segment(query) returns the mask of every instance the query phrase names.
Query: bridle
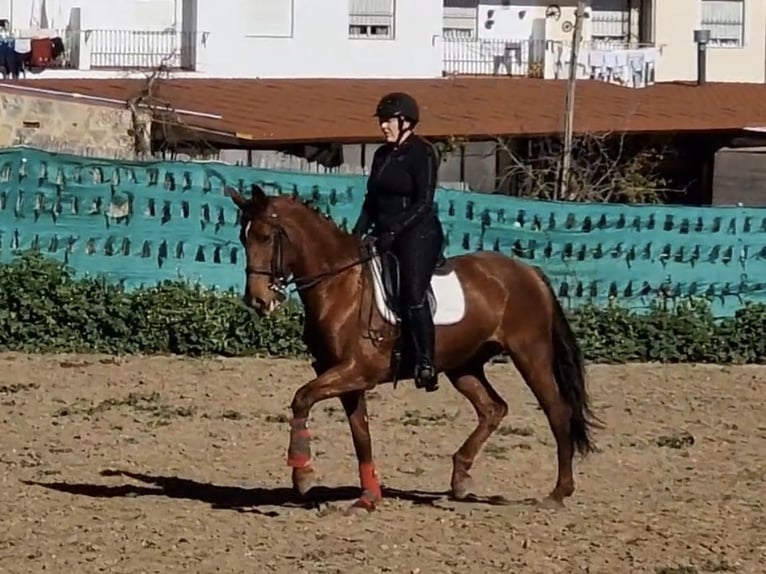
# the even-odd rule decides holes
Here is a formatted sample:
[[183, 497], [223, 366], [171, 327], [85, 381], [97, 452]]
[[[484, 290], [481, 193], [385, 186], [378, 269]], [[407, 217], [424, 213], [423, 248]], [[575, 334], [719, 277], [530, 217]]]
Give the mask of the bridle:
[[[285, 298], [285, 290], [292, 282], [298, 292], [307, 290], [315, 286], [325, 279], [338, 275], [352, 268], [370, 261], [375, 255], [374, 251], [368, 243], [363, 242], [360, 251], [360, 257], [335, 269], [310, 276], [296, 277], [287, 272], [284, 259], [284, 243], [288, 243], [295, 247], [295, 243], [291, 240], [286, 231], [279, 221], [276, 213], [271, 213], [267, 221], [271, 228], [272, 253], [269, 269], [261, 269], [253, 267], [248, 264], [245, 269], [247, 278], [252, 275], [269, 277], [269, 288], [280, 296]], [[373, 309], [374, 305], [371, 300], [367, 325], [367, 333], [361, 336], [372, 341], [375, 346], [385, 339], [371, 329]], [[249, 228], [251, 220], [244, 227], [244, 238], [247, 239]], [[362, 311], [361, 306], [359, 311], [361, 319]]]
[[[368, 253], [362, 252], [361, 256], [351, 262], [334, 269], [314, 275], [301, 277], [295, 277], [286, 270], [284, 256], [286, 243], [296, 247], [294, 242], [290, 238], [280, 222], [276, 213], [271, 213], [267, 221], [272, 229], [271, 237], [272, 251], [269, 269], [260, 269], [247, 264], [245, 270], [247, 278], [252, 275], [261, 276], [267, 276], [269, 280], [269, 289], [283, 295], [287, 286], [294, 284], [297, 291], [308, 290], [327, 278], [332, 277], [371, 260], [373, 256], [371, 249]], [[244, 229], [245, 244], [252, 221], [248, 221]]]

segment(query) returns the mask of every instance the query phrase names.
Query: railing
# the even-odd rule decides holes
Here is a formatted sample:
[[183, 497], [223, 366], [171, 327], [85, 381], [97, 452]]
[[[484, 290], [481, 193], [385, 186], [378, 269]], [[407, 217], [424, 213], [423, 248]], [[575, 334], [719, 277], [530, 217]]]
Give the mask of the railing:
[[56, 30], [20, 29], [12, 32], [16, 42], [28, 41], [34, 38], [60, 38], [64, 45], [64, 53], [46, 66], [47, 68], [90, 69], [112, 69], [127, 70], [156, 69], [160, 67], [171, 69], [194, 70], [196, 65], [196, 46], [201, 34], [194, 32], [183, 32], [171, 30], [157, 31], [100, 29], [78, 30], [73, 29]]
[[[443, 72], [447, 75], [503, 75], [550, 79], [567, 77], [572, 44], [559, 41], [535, 39], [513, 40], [443, 38]], [[640, 87], [653, 84], [661, 49], [649, 44], [628, 43], [609, 40], [582, 41], [578, 55], [577, 76], [581, 79], [591, 78], [632, 87]]]
[[443, 38], [443, 70], [445, 74], [476, 75], [502, 75], [536, 77], [543, 78], [546, 55], [554, 46], [554, 42], [534, 39], [517, 40], [471, 39]]
[[196, 33], [171, 30], [161, 31], [115, 30], [94, 29], [83, 31], [83, 37], [90, 68], [147, 69], [154, 69], [161, 66], [172, 69], [194, 69], [194, 50], [196, 43]]

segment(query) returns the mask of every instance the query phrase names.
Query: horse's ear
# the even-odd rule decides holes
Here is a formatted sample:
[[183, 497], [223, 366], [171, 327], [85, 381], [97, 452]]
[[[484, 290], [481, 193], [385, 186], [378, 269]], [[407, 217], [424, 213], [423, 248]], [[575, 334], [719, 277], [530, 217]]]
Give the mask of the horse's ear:
[[261, 187], [256, 184], [251, 184], [251, 196], [252, 200], [256, 205], [261, 206], [265, 205], [268, 200], [268, 198], [265, 192]]
[[224, 191], [225, 195], [227, 195], [232, 198], [232, 200], [240, 209], [245, 210], [249, 200], [246, 198], [238, 191], [233, 188], [227, 186]]

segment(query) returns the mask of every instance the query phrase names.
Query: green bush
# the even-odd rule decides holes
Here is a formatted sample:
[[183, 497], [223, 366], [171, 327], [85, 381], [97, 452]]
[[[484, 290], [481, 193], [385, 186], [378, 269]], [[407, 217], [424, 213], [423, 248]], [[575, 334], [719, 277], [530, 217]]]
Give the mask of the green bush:
[[[128, 293], [101, 278], [76, 278], [70, 269], [35, 252], [26, 252], [8, 264], [0, 265], [0, 349], [33, 352], [100, 352], [114, 354], [163, 354], [244, 356], [265, 355], [284, 357], [305, 356], [305, 348], [301, 342], [302, 308], [297, 302], [288, 304], [270, 318], [260, 319], [242, 304], [238, 293], [213, 291], [181, 282], [169, 282]], [[734, 363], [766, 363], [766, 305], [746, 305], [730, 318], [716, 321], [704, 299], [678, 303], [667, 311], [657, 304], [647, 314], [635, 314], [612, 304], [605, 308], [585, 307], [572, 312], [570, 316], [588, 360], [606, 363], [620, 363], [636, 361]]]
[[709, 302], [703, 299], [680, 300], [667, 310], [658, 301], [646, 314], [636, 314], [614, 304], [601, 308], [585, 307], [572, 312], [570, 317], [587, 359], [594, 362], [609, 363], [641, 362], [742, 364], [766, 364], [766, 304], [747, 304], [736, 311], [734, 316], [718, 320], [713, 316]]
[[241, 296], [231, 292], [215, 292], [196, 285], [170, 281], [128, 293], [101, 278], [75, 278], [72, 271], [55, 261], [33, 252], [26, 252], [8, 264], [0, 266], [0, 349], [31, 352], [88, 351], [115, 354], [158, 354], [169, 353], [195, 356], [214, 354], [229, 356], [263, 355], [296, 356], [305, 352], [301, 339], [301, 307], [294, 303], [273, 317], [261, 320], [240, 301]]

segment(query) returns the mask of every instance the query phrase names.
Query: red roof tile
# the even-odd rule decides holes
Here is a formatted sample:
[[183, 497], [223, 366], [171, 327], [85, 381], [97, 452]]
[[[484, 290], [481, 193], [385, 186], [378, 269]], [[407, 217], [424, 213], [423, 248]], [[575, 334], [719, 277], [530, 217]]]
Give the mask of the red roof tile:
[[[422, 104], [421, 134], [432, 137], [459, 136], [476, 138], [499, 135], [541, 135], [563, 131], [566, 81], [513, 78], [463, 78], [384, 80], [305, 79], [266, 80], [252, 79], [176, 79], [159, 81], [155, 95], [168, 102], [173, 108], [218, 115], [217, 119], [184, 114], [180, 118], [188, 125], [267, 142], [328, 141], [362, 142], [379, 140], [380, 135], [372, 114], [378, 98], [387, 91], [402, 90], [411, 92]], [[576, 91], [575, 131], [580, 132], [737, 130], [747, 126], [766, 125], [766, 84], [713, 83], [702, 86], [680, 83], [664, 83], [642, 89], [630, 89], [595, 81], [578, 81]], [[14, 81], [13, 85], [125, 100], [139, 93], [146, 84], [144, 80], [42, 79]], [[1, 84], [0, 89], [9, 90], [8, 84]]]

